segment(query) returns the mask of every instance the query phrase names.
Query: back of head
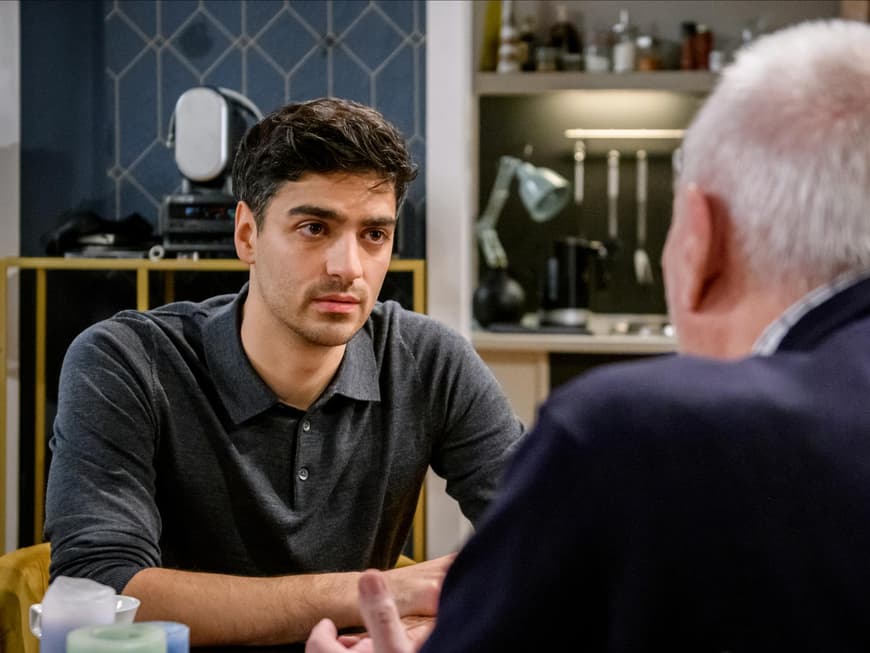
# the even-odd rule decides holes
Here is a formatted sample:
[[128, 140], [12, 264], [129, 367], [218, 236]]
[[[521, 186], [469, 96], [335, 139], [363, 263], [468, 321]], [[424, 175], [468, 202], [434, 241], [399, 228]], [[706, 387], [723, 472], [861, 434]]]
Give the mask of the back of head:
[[807, 22], [764, 37], [738, 53], [736, 61], [724, 71], [716, 89], [695, 118], [683, 142], [680, 183], [696, 182], [707, 194], [717, 197], [728, 209], [739, 247], [753, 276], [771, 283], [801, 284], [809, 289], [848, 271], [870, 268], [870, 25], [852, 21], [833, 20]]
[[416, 168], [410, 158], [404, 139], [397, 129], [374, 109], [352, 101], [334, 98], [323, 98], [305, 102], [289, 104], [268, 115], [248, 131], [240, 144], [233, 165], [233, 189], [237, 200], [246, 202], [253, 212], [259, 228], [270, 199], [284, 182], [297, 180], [306, 173], [373, 173], [394, 186], [398, 209], [406, 193], [408, 185], [416, 176]]

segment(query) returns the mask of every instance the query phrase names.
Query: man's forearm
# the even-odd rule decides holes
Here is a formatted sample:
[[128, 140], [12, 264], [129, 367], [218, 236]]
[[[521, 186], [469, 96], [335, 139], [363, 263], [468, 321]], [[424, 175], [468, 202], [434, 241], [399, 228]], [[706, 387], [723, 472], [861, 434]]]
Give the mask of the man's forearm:
[[191, 645], [270, 644], [303, 641], [319, 620], [327, 616], [340, 628], [361, 625], [361, 620], [357, 603], [357, 584], [360, 574], [355, 572], [256, 578], [151, 568], [138, 572], [125, 587], [124, 593], [139, 598], [142, 603], [137, 616], [137, 620], [170, 620], [186, 623], [191, 628]]

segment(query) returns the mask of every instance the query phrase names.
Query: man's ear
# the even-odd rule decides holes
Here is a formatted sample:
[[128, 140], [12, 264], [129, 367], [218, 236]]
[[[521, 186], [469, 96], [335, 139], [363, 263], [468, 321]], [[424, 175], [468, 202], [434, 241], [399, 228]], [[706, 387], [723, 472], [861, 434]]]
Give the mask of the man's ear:
[[682, 305], [692, 311], [697, 310], [705, 300], [709, 287], [723, 269], [725, 246], [721, 241], [724, 235], [721, 225], [717, 226], [712, 201], [696, 184], [690, 184], [685, 191], [685, 216], [686, 222], [683, 243], [683, 253], [684, 277]]
[[236, 206], [235, 219], [234, 239], [236, 252], [239, 258], [250, 265], [255, 261], [257, 226], [252, 211], [245, 201], [239, 201]]

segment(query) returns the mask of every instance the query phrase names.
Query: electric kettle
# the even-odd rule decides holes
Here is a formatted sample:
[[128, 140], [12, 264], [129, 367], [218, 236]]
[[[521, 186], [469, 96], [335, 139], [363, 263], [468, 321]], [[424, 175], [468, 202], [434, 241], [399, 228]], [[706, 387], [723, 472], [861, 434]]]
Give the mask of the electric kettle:
[[594, 288], [603, 288], [606, 284], [606, 270], [607, 250], [602, 243], [577, 237], [567, 237], [555, 241], [553, 245], [553, 254], [547, 259], [543, 283], [539, 313], [539, 321], [542, 326], [559, 326], [576, 328], [580, 331], [585, 331], [589, 309], [590, 291]]

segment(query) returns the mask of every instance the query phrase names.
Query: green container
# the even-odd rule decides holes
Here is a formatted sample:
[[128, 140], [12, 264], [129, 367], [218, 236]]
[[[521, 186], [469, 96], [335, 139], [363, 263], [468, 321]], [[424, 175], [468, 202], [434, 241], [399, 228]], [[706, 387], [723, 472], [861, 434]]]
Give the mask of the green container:
[[164, 629], [157, 625], [140, 623], [138, 624], [118, 624], [102, 626], [91, 626], [79, 628], [70, 632], [67, 637], [67, 653], [166, 653], [167, 649], [166, 637]]

